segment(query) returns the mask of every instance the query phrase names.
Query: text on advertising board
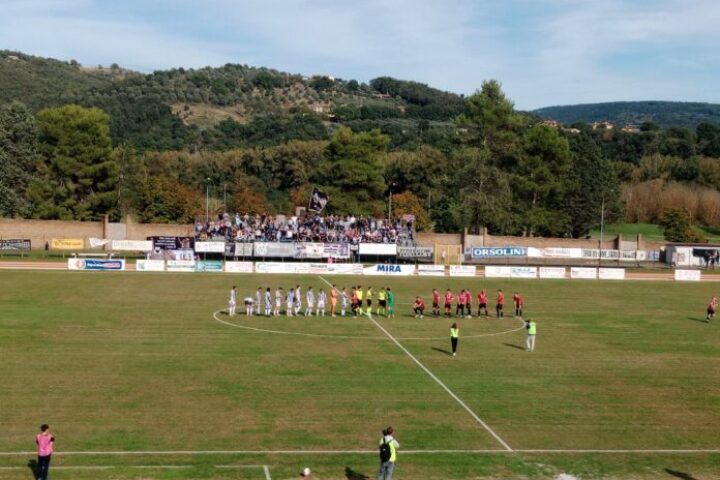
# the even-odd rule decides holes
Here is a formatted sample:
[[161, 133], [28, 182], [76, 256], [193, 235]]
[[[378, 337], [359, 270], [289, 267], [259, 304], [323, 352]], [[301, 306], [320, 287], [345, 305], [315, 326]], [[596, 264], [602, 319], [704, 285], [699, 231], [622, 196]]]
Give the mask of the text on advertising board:
[[528, 252], [528, 249], [524, 247], [474, 247], [471, 252], [472, 258], [489, 257], [514, 257], [527, 256]]

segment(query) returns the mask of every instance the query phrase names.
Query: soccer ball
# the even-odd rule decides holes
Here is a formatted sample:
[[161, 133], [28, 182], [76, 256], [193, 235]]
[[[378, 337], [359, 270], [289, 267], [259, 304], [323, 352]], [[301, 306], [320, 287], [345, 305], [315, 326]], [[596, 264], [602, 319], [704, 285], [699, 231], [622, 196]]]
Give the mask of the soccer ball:
[[303, 477], [309, 477], [311, 473], [311, 469], [309, 467], [305, 467], [302, 472]]

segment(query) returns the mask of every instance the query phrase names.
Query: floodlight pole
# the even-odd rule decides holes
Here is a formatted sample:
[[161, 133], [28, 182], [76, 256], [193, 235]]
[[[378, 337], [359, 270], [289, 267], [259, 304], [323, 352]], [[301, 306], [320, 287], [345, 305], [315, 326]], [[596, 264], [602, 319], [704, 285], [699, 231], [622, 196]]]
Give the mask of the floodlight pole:
[[210, 177], [206, 178], [206, 225], [209, 224], [209, 187], [211, 179], [209, 178]]
[[601, 266], [602, 258], [603, 233], [604, 229], [604, 212], [605, 194], [603, 193], [601, 204], [601, 220], [600, 229], [599, 250], [598, 248], [599, 255], [598, 262], [598, 266]]

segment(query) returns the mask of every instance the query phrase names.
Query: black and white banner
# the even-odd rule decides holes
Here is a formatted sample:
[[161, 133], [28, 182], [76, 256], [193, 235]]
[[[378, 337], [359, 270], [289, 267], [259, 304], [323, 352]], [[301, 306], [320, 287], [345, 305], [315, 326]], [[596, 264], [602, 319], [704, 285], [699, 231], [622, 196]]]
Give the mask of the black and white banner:
[[313, 188], [310, 199], [308, 210], [318, 212], [318, 213], [322, 212], [329, 200], [329, 196], [316, 188]]
[[31, 240], [27, 239], [5, 239], [0, 241], [0, 250], [31, 250]]
[[401, 258], [416, 259], [431, 259], [433, 256], [433, 247], [428, 247], [417, 246], [413, 247], [397, 247], [397, 256]]

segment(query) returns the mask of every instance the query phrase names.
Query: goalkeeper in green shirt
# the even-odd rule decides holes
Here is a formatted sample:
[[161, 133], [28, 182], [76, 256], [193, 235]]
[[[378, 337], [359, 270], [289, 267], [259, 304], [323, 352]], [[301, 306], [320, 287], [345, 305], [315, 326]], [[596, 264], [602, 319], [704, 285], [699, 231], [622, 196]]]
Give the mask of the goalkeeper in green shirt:
[[387, 289], [386, 287], [387, 309], [387, 318], [394, 318], [395, 316], [394, 305], [394, 294], [389, 287]]

